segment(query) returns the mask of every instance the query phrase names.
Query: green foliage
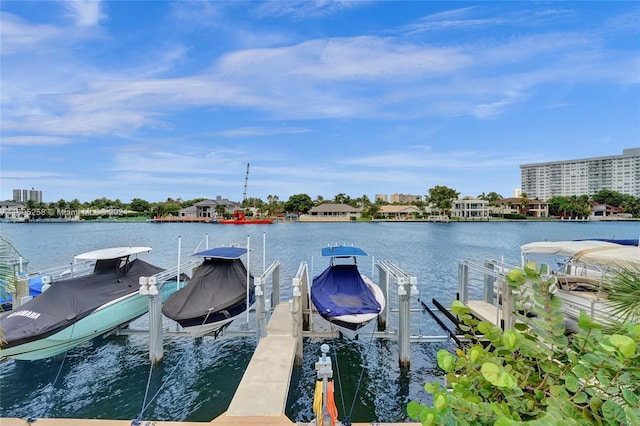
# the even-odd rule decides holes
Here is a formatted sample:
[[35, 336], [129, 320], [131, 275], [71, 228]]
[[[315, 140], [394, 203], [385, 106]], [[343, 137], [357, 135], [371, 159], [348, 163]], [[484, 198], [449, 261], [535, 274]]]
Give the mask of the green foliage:
[[455, 191], [455, 189], [449, 188], [445, 186], [437, 185], [434, 187], [429, 189], [429, 194], [425, 197], [425, 201], [430, 204], [438, 208], [441, 212], [448, 213], [451, 209], [453, 201], [459, 197], [459, 192]]
[[306, 194], [297, 194], [289, 197], [289, 198], [284, 204], [284, 210], [288, 212], [303, 213], [307, 213], [313, 206], [313, 202], [310, 196]]
[[561, 311], [563, 301], [554, 294], [554, 280], [540, 274], [534, 263], [528, 263], [520, 270], [511, 270], [505, 278], [516, 303], [516, 329], [504, 331], [490, 323], [477, 320], [468, 307], [458, 301], [453, 302], [452, 312], [459, 317], [470, 343], [453, 354], [443, 349], [437, 355], [438, 366], [445, 372], [446, 383], [444, 387], [438, 382], [425, 384], [425, 391], [433, 395], [433, 402], [431, 406], [411, 401], [407, 408], [407, 415], [425, 425], [477, 425], [640, 425], [640, 323], [626, 322], [614, 333], [609, 333], [584, 312], [578, 320], [579, 331], [568, 337], [565, 333], [564, 316]]

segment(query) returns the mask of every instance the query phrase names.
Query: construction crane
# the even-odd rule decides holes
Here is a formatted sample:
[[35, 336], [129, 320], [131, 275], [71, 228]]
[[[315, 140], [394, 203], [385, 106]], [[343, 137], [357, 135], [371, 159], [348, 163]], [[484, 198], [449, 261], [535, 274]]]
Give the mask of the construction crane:
[[247, 196], [248, 177], [249, 175], [249, 163], [247, 163], [245, 180], [243, 198], [243, 202], [246, 200]]

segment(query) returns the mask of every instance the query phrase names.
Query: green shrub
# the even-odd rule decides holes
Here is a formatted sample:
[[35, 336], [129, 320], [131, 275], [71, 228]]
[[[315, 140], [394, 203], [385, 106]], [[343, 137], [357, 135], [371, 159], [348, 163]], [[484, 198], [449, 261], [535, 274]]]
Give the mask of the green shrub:
[[[510, 290], [518, 302], [520, 313], [515, 314], [518, 320], [514, 329], [505, 331], [487, 322], [479, 321], [472, 316], [469, 308], [456, 300], [451, 309], [461, 320], [461, 326], [470, 340], [469, 345], [457, 350], [455, 355], [443, 349], [437, 355], [438, 366], [446, 373], [444, 386], [438, 382], [425, 384], [425, 390], [433, 395], [432, 406], [410, 401], [407, 409], [408, 415], [426, 425], [438, 424], [455, 425], [473, 424], [478, 425], [640, 425], [640, 324], [629, 322], [622, 325], [618, 332], [610, 333], [584, 313], [578, 318], [579, 331], [569, 336], [565, 335], [564, 316], [561, 311], [563, 301], [553, 293], [554, 279], [541, 277], [533, 263], [529, 263], [521, 270], [510, 271], [507, 277]], [[533, 292], [525, 293], [525, 285], [532, 286]], [[532, 312], [526, 312], [529, 305]]]

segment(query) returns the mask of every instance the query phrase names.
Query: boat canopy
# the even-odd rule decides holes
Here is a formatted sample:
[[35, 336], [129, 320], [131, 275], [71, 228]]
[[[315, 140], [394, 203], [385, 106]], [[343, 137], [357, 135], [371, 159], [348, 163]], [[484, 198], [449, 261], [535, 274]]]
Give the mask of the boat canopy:
[[608, 268], [612, 267], [632, 270], [640, 268], [640, 247], [633, 245], [626, 245], [618, 244], [603, 240], [583, 240], [577, 241], [534, 242], [521, 246], [521, 250], [523, 254], [544, 254], [559, 255], [568, 257], [571, 261], [580, 262], [584, 264]]
[[368, 256], [361, 248], [350, 246], [330, 246], [322, 248], [322, 256], [327, 257], [338, 257], [361, 256]]
[[16, 309], [6, 312], [0, 317], [6, 342], [1, 347], [10, 347], [47, 337], [89, 315], [102, 305], [127, 295], [139, 292], [139, 276], [152, 276], [164, 270], [139, 259], [134, 259], [124, 267], [113, 269], [107, 273], [94, 274], [58, 281], [43, 293]]
[[622, 245], [622, 246], [594, 251], [586, 251], [579, 253], [574, 256], [574, 260], [589, 264], [596, 265], [609, 268], [610, 267], [630, 270], [631, 271], [640, 271], [640, 247], [629, 245]]
[[247, 253], [247, 249], [242, 247], [234, 247], [231, 246], [227, 247], [219, 247], [199, 252], [192, 255], [193, 256], [199, 256], [207, 258], [232, 259], [238, 259], [243, 255]]
[[96, 250], [80, 254], [73, 257], [77, 260], [104, 260], [120, 258], [125, 257], [132, 255], [152, 251], [151, 247], [116, 247], [110, 248]]
[[548, 241], [528, 243], [521, 246], [521, 252], [524, 254], [536, 253], [537, 254], [548, 254], [568, 256], [573, 256], [580, 252], [587, 250], [597, 250], [608, 247], [611, 248], [617, 248], [621, 245], [605, 241], [591, 240], [586, 240], [584, 241]]
[[333, 265], [324, 270], [322, 274], [314, 279], [311, 289], [311, 297], [314, 304], [320, 313], [329, 317], [360, 314], [379, 313], [382, 305], [376, 300], [374, 293], [364, 281], [356, 265], [351, 263], [345, 265]]
[[[191, 279], [187, 285], [169, 297], [163, 306], [162, 311], [165, 316], [176, 321], [185, 320], [214, 314], [216, 312], [224, 310], [247, 299], [247, 270], [240, 259], [226, 259], [215, 257], [209, 257], [195, 270]], [[253, 277], [250, 277], [250, 288], [253, 289]]]

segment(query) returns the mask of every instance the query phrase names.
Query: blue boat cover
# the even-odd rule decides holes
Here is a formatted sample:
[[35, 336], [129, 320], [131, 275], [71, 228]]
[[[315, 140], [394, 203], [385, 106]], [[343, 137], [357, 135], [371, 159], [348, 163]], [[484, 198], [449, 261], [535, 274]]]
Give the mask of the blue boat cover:
[[372, 313], [380, 313], [381, 307], [372, 291], [363, 280], [356, 264], [346, 264], [344, 265], [333, 265], [324, 270], [318, 277], [314, 278], [311, 293], [312, 301], [322, 315], [333, 317], [345, 315]]
[[573, 240], [576, 241], [601, 241], [613, 243], [623, 245], [638, 246], [639, 244], [639, 239], [612, 239], [596, 238], [593, 238], [589, 239], [583, 239]]
[[229, 259], [236, 259], [247, 253], [247, 249], [240, 247], [215, 247], [217, 248], [210, 249], [193, 254], [193, 256], [198, 256], [210, 258]]
[[331, 246], [322, 248], [322, 256], [329, 257], [336, 257], [359, 256], [367, 256], [367, 254], [361, 249], [357, 247], [341, 246]]

